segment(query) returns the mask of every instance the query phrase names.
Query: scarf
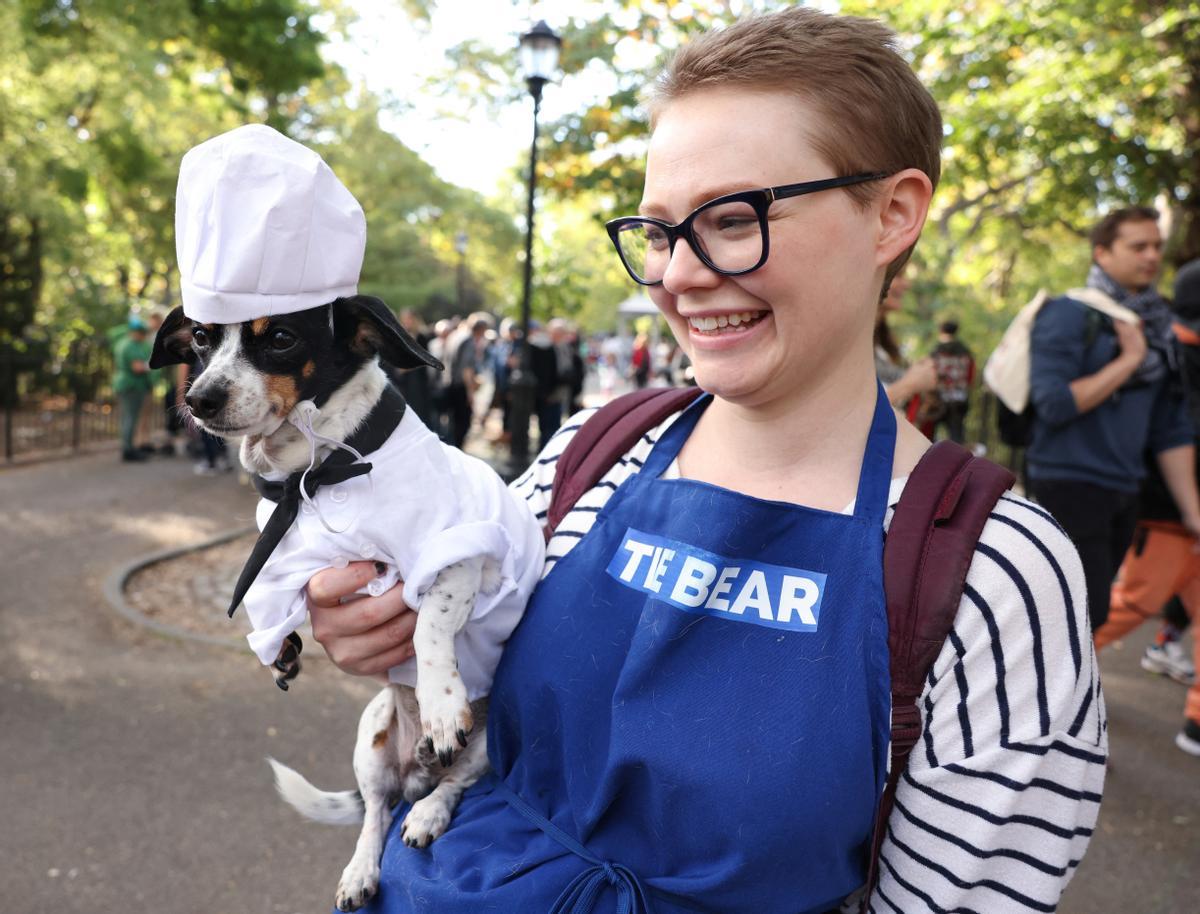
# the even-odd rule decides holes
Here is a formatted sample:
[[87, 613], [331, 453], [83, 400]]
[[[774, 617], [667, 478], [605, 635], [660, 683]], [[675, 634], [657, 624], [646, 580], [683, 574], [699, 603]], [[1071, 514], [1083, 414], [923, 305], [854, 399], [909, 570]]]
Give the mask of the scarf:
[[1156, 383], [1170, 376], [1178, 376], [1179, 360], [1172, 325], [1175, 317], [1166, 299], [1152, 286], [1134, 293], [1129, 292], [1115, 281], [1098, 264], [1092, 263], [1087, 279], [1086, 286], [1098, 290], [1133, 311], [1142, 319], [1142, 328], [1148, 346], [1144, 361], [1122, 387], [1137, 387]]

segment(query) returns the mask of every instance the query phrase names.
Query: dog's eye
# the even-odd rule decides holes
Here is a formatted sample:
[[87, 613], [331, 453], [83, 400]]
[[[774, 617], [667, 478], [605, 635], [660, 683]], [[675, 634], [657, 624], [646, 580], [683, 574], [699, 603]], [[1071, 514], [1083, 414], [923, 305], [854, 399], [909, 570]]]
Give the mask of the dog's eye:
[[296, 344], [297, 339], [293, 334], [286, 330], [282, 329], [276, 329], [272, 331], [269, 342], [271, 349], [277, 352], [282, 352], [291, 348]]
[[193, 328], [192, 333], [192, 340], [196, 347], [203, 349], [208, 347], [210, 340], [208, 332], [201, 328]]

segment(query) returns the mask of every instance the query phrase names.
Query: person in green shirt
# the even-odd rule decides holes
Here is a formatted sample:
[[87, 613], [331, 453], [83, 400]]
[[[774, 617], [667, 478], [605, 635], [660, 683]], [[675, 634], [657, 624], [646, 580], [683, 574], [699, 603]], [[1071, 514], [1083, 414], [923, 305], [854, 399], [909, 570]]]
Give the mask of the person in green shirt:
[[119, 408], [122, 461], [138, 461], [146, 459], [147, 455], [135, 448], [133, 441], [141, 409], [146, 396], [152, 389], [152, 377], [148, 364], [152, 346], [147, 338], [147, 325], [140, 317], [134, 316], [129, 319], [127, 334], [116, 343], [114, 351], [115, 376], [114, 388]]

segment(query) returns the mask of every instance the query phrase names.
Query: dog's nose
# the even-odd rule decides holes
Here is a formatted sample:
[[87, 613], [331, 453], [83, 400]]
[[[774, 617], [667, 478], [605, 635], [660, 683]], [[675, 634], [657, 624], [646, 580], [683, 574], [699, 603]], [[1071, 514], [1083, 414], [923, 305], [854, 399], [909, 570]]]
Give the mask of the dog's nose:
[[200, 389], [194, 388], [188, 392], [184, 399], [195, 417], [202, 420], [212, 419], [226, 404], [228, 400], [228, 391], [223, 388], [207, 386]]

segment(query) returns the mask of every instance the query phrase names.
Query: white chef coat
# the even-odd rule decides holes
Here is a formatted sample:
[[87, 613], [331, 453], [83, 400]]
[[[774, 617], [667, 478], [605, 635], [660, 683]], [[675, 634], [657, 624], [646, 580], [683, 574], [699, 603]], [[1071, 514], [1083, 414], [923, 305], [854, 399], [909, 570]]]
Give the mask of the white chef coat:
[[[497, 592], [479, 595], [473, 613], [454, 641], [459, 671], [471, 701], [488, 693], [503, 646], [520, 618], [544, 565], [544, 540], [540, 524], [523, 501], [515, 497], [485, 462], [443, 443], [407, 408], [398, 426], [379, 449], [363, 456], [374, 466], [369, 474], [319, 488], [312, 499], [336, 534], [325, 527], [313, 506], [302, 502], [295, 522], [283, 537], [245, 595], [244, 605], [254, 630], [247, 641], [264, 665], [273, 663], [287, 634], [296, 630], [306, 619], [306, 584], [313, 574], [338, 562], [367, 560], [385, 563], [388, 569], [361, 592], [379, 596], [401, 579], [406, 603], [419, 611], [424, 594], [442, 568], [467, 557], [482, 555], [498, 562], [501, 582]], [[389, 680], [415, 687], [417, 674], [415, 657], [389, 670]], [[257, 507], [257, 523], [261, 531], [277, 504], [264, 498]]]

